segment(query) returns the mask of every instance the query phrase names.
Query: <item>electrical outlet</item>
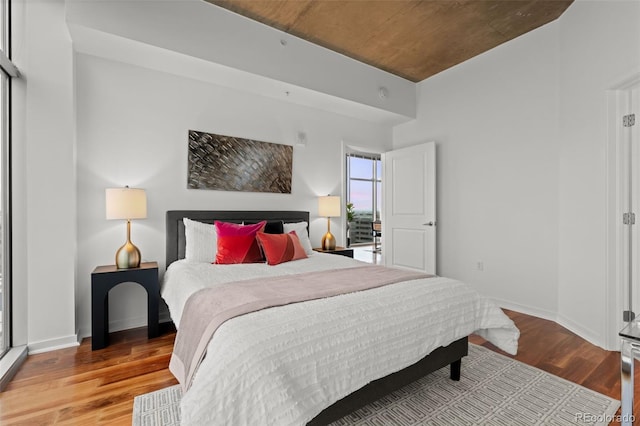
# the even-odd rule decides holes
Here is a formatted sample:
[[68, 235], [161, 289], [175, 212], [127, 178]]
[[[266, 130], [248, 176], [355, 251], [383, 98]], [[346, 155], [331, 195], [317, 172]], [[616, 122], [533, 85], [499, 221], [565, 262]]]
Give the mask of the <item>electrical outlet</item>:
[[476, 265], [478, 271], [484, 271], [484, 262], [482, 261], [478, 261]]

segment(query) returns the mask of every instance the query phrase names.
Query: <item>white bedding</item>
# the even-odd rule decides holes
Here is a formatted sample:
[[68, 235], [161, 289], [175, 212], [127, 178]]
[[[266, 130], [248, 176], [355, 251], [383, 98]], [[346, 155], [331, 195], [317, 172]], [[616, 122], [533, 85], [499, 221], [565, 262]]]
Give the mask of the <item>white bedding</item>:
[[[207, 354], [194, 378], [193, 385], [183, 397], [181, 407], [182, 425], [304, 425], [329, 405], [374, 380], [413, 364], [438, 347], [448, 344], [475, 331], [509, 353], [516, 353], [519, 332], [510, 319], [489, 300], [479, 295], [467, 285], [451, 279], [439, 277], [405, 282], [370, 290], [263, 310], [229, 320], [219, 328], [209, 344]], [[179, 261], [172, 264], [165, 275], [162, 292], [177, 327], [185, 300], [195, 291], [222, 283], [263, 276], [271, 276], [353, 266], [356, 261], [342, 256], [315, 253], [307, 259], [271, 266], [261, 264], [241, 265], [212, 265]]]
[[221, 265], [213, 265], [209, 263], [197, 263], [180, 260], [171, 264], [164, 276], [161, 294], [169, 308], [174, 323], [178, 328], [184, 304], [190, 295], [201, 289], [214, 287], [218, 284], [254, 278], [285, 275], [319, 271], [329, 269], [345, 268], [363, 264], [352, 259], [343, 256], [323, 254], [314, 252], [307, 259], [271, 266], [264, 263]]

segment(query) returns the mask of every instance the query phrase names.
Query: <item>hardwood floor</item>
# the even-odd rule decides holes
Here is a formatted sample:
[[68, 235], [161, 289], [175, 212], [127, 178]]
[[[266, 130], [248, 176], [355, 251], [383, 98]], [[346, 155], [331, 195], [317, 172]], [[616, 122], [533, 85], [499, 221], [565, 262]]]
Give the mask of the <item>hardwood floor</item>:
[[[503, 352], [490, 343], [477, 336], [471, 336], [470, 342], [484, 346], [505, 355], [611, 397], [620, 400], [620, 352], [606, 351], [588, 342], [554, 322], [512, 311], [504, 310], [507, 315], [512, 319], [521, 332], [518, 354], [514, 357]], [[635, 367], [635, 394], [640, 395], [640, 365], [636, 360]], [[640, 413], [640, 397], [634, 399], [634, 413]], [[618, 425], [619, 421], [613, 421], [611, 425]]]
[[110, 334], [110, 345], [106, 349], [91, 351], [91, 339], [85, 339], [79, 347], [66, 349], [29, 356], [5, 391], [0, 394], [0, 425], [46, 425], [57, 424], [80, 425], [130, 425], [134, 396], [169, 386], [178, 383], [167, 368], [172, 350], [175, 333], [164, 325], [161, 336], [148, 341], [146, 328]]
[[[81, 346], [30, 356], [4, 392], [0, 394], [0, 425], [96, 424], [131, 425], [131, 416], [134, 396], [173, 385], [176, 381], [167, 368], [175, 334], [165, 326], [161, 337], [148, 341], [145, 328], [111, 334], [111, 345], [99, 351], [91, 351], [91, 339], [85, 339]], [[617, 399], [620, 397], [619, 353], [605, 351], [589, 343], [553, 322], [511, 311], [506, 311], [521, 331], [520, 348], [516, 359]], [[471, 341], [501, 352], [491, 344], [476, 336], [472, 336]], [[636, 389], [640, 386], [640, 375], [636, 374]], [[635, 404], [637, 413], [640, 406], [640, 397]]]

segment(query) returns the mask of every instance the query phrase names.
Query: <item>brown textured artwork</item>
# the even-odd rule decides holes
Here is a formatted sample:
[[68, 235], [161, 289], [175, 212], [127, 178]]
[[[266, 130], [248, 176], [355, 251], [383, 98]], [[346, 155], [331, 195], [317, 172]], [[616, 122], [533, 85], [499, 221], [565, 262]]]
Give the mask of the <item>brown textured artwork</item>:
[[188, 188], [195, 189], [207, 189], [231, 191], [285, 193], [291, 193], [293, 147], [291, 146], [189, 130], [188, 172]]

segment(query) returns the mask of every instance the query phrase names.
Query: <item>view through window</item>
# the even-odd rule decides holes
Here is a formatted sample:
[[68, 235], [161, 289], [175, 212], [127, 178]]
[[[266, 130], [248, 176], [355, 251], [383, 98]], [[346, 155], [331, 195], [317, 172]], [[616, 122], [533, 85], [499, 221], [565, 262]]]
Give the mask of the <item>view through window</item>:
[[380, 219], [381, 203], [381, 181], [382, 171], [381, 158], [379, 154], [350, 153], [347, 157], [347, 203], [353, 204], [353, 217], [351, 221], [348, 216], [348, 240], [350, 244], [369, 244], [373, 243], [372, 222]]

